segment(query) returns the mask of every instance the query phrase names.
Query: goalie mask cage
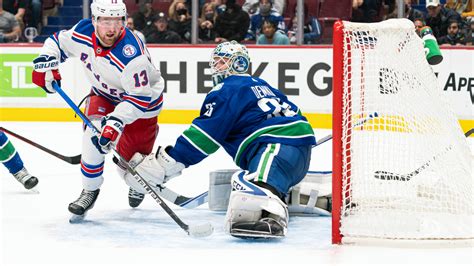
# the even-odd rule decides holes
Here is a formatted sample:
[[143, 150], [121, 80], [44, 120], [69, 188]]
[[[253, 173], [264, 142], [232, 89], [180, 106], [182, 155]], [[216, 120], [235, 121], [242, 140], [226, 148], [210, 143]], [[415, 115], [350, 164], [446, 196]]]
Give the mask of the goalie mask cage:
[[339, 21], [334, 25], [333, 76], [333, 196], [332, 237], [333, 243], [360, 243], [384, 240], [401, 240], [407, 242], [414, 240], [440, 240], [435, 242], [473, 244], [473, 184], [471, 151], [457, 120], [441, 96], [436, 77], [426, 59], [422, 40], [417, 36], [412, 22], [405, 19], [393, 19], [384, 22], [367, 24]]

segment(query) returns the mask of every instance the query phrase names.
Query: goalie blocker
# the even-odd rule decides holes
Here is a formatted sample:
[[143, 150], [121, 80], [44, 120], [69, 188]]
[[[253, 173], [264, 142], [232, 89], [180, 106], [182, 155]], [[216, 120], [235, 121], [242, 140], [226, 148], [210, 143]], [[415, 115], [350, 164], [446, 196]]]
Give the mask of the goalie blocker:
[[[331, 211], [332, 198], [331, 191], [331, 184], [332, 172], [315, 172], [309, 171], [303, 180], [297, 186], [292, 187], [285, 200], [288, 205], [288, 210], [290, 215], [310, 215], [331, 216]], [[240, 170], [234, 169], [223, 169], [210, 172], [209, 180], [209, 209], [213, 211], [227, 211], [230, 196], [232, 189], [231, 179], [233, 174]]]

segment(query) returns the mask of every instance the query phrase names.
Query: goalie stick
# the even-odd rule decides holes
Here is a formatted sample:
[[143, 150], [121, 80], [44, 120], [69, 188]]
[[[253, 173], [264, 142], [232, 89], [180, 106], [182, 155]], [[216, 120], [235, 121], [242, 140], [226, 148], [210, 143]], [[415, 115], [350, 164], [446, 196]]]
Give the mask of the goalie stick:
[[74, 156], [67, 156], [60, 154], [45, 147], [27, 138], [13, 132], [3, 127], [0, 127], [0, 130], [10, 135], [27, 143], [49, 154], [66, 162], [73, 165], [81, 163], [80, 162], [81, 158], [81, 154]]
[[[123, 164], [136, 180], [139, 184], [140, 183], [143, 187], [152, 197], [165, 211], [186, 233], [191, 236], [196, 237], [202, 237], [209, 236], [213, 231], [213, 226], [209, 223], [191, 226], [183, 222], [176, 214], [161, 198], [153, 189], [148, 182], [141, 178], [138, 174], [118, 152], [114, 149], [112, 149], [115, 156], [123, 161]], [[100, 132], [84, 114], [79, 108], [59, 86], [53, 81], [53, 87], [67, 103], [74, 111], [95, 134], [100, 134]]]

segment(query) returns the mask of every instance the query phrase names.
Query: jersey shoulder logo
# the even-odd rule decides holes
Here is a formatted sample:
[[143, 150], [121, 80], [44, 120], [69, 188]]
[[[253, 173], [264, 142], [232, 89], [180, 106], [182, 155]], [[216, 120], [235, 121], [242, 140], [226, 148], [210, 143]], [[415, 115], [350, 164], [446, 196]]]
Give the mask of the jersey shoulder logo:
[[220, 83], [218, 84], [212, 88], [212, 90], [208, 93], [219, 90], [222, 88], [224, 84], [222, 83]]
[[137, 49], [132, 45], [129, 44], [125, 45], [122, 51], [122, 53], [125, 57], [129, 58], [134, 56], [137, 52]]
[[207, 110], [204, 114], [206, 116], [211, 117], [213, 111], [213, 107], [217, 104], [214, 102], [213, 103], [209, 103], [205, 105], [205, 106]]

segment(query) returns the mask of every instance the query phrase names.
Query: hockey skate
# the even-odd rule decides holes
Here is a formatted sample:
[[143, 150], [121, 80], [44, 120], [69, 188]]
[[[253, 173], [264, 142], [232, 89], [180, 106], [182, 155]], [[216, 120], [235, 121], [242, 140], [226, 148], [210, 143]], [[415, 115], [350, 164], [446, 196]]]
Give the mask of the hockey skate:
[[27, 190], [34, 188], [38, 183], [39, 182], [37, 178], [29, 174], [26, 168], [22, 168], [21, 170], [14, 174], [15, 179], [21, 183], [25, 188], [25, 189], [29, 189]]
[[88, 191], [83, 189], [78, 199], [73, 202], [69, 204], [68, 210], [73, 214], [69, 221], [71, 222], [69, 223], [76, 223], [81, 221], [84, 219], [86, 214], [89, 209], [93, 208], [95, 202], [97, 198], [100, 191], [100, 189], [99, 189], [92, 191]]
[[128, 194], [129, 204], [130, 207], [135, 208], [139, 206], [142, 202], [144, 199], [144, 194], [137, 191], [130, 187], [129, 190]]

